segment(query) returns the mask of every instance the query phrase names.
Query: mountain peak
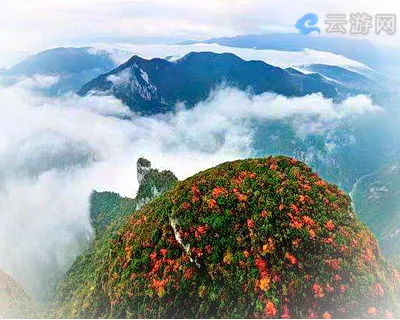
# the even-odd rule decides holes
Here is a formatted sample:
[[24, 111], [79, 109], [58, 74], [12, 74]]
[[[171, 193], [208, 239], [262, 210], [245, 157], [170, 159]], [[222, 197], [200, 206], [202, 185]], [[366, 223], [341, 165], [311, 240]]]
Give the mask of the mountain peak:
[[[302, 162], [286, 157], [269, 157], [228, 162], [207, 170], [174, 185], [170, 190], [126, 218], [115, 231], [96, 243], [91, 254], [84, 257], [72, 269], [80, 272], [70, 272], [61, 287], [58, 297], [59, 304], [57, 310], [62, 317], [139, 318], [323, 318], [368, 318], [372, 309], [376, 318], [384, 317], [386, 313], [399, 314], [398, 274], [384, 259], [372, 234], [353, 213], [350, 198], [335, 186], [324, 181]], [[90, 275], [89, 279], [82, 279], [82, 275]]]
[[137, 169], [137, 177], [139, 185], [135, 199], [121, 197], [119, 194], [112, 192], [101, 192], [93, 191], [90, 200], [90, 217], [92, 225], [96, 232], [96, 237], [102, 236], [107, 229], [114, 224], [118, 224], [126, 215], [130, 214], [146, 204], [161, 194], [169, 190], [174, 183], [178, 181], [175, 175], [170, 170], [160, 171], [151, 167], [151, 162], [144, 158], [139, 158], [136, 163]]
[[184, 102], [189, 109], [196, 104], [207, 99], [212, 91], [222, 85], [236, 88], [240, 90], [246, 90], [251, 89], [256, 95], [268, 92], [289, 96], [300, 96], [319, 92], [329, 98], [339, 98], [340, 94], [333, 84], [319, 78], [305, 74], [292, 74], [280, 68], [272, 66], [262, 61], [246, 61], [231, 53], [192, 52], [173, 62], [162, 59], [147, 60], [134, 55], [129, 61], [110, 72], [100, 76], [85, 85], [77, 94], [83, 95], [94, 94], [111, 94], [121, 100], [137, 113], [147, 115], [169, 112], [175, 110], [176, 103]]
[[133, 55], [125, 64], [130, 64], [128, 65], [135, 63], [140, 63], [148, 61], [151, 61], [146, 59], [145, 59], [137, 55]]
[[141, 184], [145, 176], [151, 169], [151, 162], [148, 160], [144, 158], [139, 158], [137, 162], [137, 179], [139, 184]]

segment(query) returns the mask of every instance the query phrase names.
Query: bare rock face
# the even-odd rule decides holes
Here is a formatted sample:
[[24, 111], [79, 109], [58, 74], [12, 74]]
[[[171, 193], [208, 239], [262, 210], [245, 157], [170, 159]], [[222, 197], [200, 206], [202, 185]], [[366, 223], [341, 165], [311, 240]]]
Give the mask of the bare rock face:
[[137, 179], [139, 183], [140, 184], [141, 184], [145, 176], [151, 169], [151, 162], [148, 160], [143, 158], [139, 158], [137, 162]]
[[155, 169], [151, 167], [151, 162], [144, 158], [139, 158], [137, 162], [137, 175], [139, 187], [136, 197], [137, 205], [137, 210], [164, 192], [170, 189], [173, 184], [178, 181], [177, 177], [171, 171], [167, 170], [162, 171]]
[[163, 193], [169, 190], [178, 180], [174, 173], [168, 170], [161, 171], [151, 167], [151, 161], [140, 157], [137, 162], [137, 176], [139, 187], [135, 198], [130, 198], [122, 197], [118, 194], [113, 192], [101, 192], [93, 191], [90, 201], [90, 214], [91, 222], [97, 234], [101, 234], [109, 226], [114, 224], [125, 216], [128, 215], [142, 207]]
[[38, 316], [34, 308], [30, 299], [21, 286], [11, 277], [0, 270], [0, 318], [37, 318]]

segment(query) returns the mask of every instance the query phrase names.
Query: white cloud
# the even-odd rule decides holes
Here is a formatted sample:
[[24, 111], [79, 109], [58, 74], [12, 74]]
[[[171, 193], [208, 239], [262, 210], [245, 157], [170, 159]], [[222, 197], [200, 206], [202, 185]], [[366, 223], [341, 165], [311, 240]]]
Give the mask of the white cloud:
[[108, 76], [106, 80], [111, 81], [114, 86], [118, 87], [122, 85], [127, 84], [130, 82], [131, 78], [130, 69], [125, 69], [117, 75], [115, 75], [113, 74]]
[[50, 75], [46, 75], [36, 74], [31, 77], [25, 77], [17, 79], [18, 83], [19, 81], [19, 86], [28, 89], [44, 89], [49, 88], [58, 83], [60, 79], [60, 76], [56, 75], [54, 76]]
[[169, 57], [171, 61], [179, 59], [191, 52], [204, 52], [227, 53], [232, 53], [245, 60], [260, 60], [272, 65], [283, 68], [314, 64], [322, 64], [346, 67], [350, 69], [368, 69], [368, 67], [361, 63], [333, 53], [307, 49], [303, 51], [295, 52], [272, 50], [261, 50], [221, 46], [217, 44], [206, 44], [201, 43], [190, 45], [143, 45], [121, 44], [114, 44], [110, 45], [104, 44], [95, 44], [92, 52], [96, 52], [96, 50], [104, 50], [110, 53], [112, 58], [117, 64], [121, 64], [125, 62], [134, 55], [138, 55], [146, 59]]
[[[3, 4], [0, 13], [0, 46], [7, 56], [2, 65], [14, 57], [9, 53], [22, 51], [32, 53], [60, 45], [82, 45], [96, 41], [113, 41], [125, 39], [125, 42], [142, 41], [149, 37], [174, 41], [190, 39], [200, 40], [220, 36], [233, 36], [239, 34], [255, 34], [264, 32], [291, 31], [297, 19], [307, 12], [316, 12], [323, 20], [327, 13], [341, 13], [366, 12], [370, 14], [381, 13], [391, 13], [400, 14], [400, 10], [397, 0], [387, 0], [376, 5], [376, 1], [342, 0], [327, 2], [312, 0], [295, 1], [287, 0], [282, 1], [262, 0], [251, 1], [247, 0], [230, 1], [224, 0], [189, 1], [181, 0], [162, 1], [158, 0], [147, 1], [137, 0], [79, 0], [63, 1], [41, 0], [14, 0]], [[375, 36], [371, 34], [366, 38], [394, 45], [398, 41], [398, 36]]]

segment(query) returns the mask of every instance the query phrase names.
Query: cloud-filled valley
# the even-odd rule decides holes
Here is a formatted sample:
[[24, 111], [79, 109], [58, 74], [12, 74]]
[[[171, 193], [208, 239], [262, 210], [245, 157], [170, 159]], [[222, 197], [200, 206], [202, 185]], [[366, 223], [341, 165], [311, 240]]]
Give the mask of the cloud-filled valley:
[[0, 125], [0, 268], [14, 276], [35, 299], [45, 300], [52, 291], [56, 280], [66, 272], [69, 266], [90, 240], [92, 232], [88, 215], [89, 197], [92, 190], [111, 190], [126, 196], [134, 196], [137, 188], [135, 162], [140, 155], [149, 158], [157, 168], [172, 170], [181, 180], [199, 171], [225, 161], [256, 155], [255, 134], [261, 123], [267, 126], [270, 121], [283, 121], [295, 131], [295, 138], [304, 140], [308, 136], [316, 135], [326, 139], [325, 151], [330, 152], [334, 140], [322, 129], [336, 127], [347, 119], [370, 114], [383, 113], [382, 109], [365, 96], [357, 96], [336, 104], [318, 94], [297, 98], [288, 98], [267, 93], [257, 96], [231, 88], [221, 88], [211, 94], [209, 98], [188, 111], [183, 104], [176, 106], [176, 112], [150, 117], [140, 117], [134, 114], [117, 99], [105, 96], [79, 97], [73, 94], [55, 98], [41, 96], [24, 82], [11, 87], [0, 87], [1, 114]]
[[56, 2], [48, 0], [16, 0], [3, 5], [0, 14], [0, 236], [0, 318], [127, 318], [395, 318], [400, 316], [400, 129], [399, 34], [396, 25], [400, 13], [398, 3], [390, 0], [378, 7], [374, 0], [350, 0], [326, 3], [314, 0], [287, 3], [268, 1], [211, 1], [73, 0]]

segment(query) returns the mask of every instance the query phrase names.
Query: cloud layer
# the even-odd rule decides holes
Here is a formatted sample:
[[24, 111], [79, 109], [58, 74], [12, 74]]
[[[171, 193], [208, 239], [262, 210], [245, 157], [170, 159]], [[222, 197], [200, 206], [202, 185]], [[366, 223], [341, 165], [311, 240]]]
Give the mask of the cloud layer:
[[[324, 18], [329, 13], [342, 13], [365, 12], [369, 14], [384, 13], [400, 14], [397, 0], [386, 0], [377, 6], [375, 0], [366, 0], [361, 3], [357, 0], [340, 0], [328, 2], [313, 0], [301, 1], [241, 0], [235, 1], [219, 0], [195, 2], [180, 0], [161, 1], [157, 0], [148, 1], [138, 0], [75, 0], [63, 1], [41, 0], [15, 0], [3, 4], [0, 14], [0, 66], [5, 66], [5, 63], [16, 63], [15, 59], [21, 57], [21, 51], [29, 54], [49, 48], [64, 45], [77, 46], [95, 42], [111, 42], [160, 43], [168, 43], [190, 39], [201, 40], [214, 37], [231, 36], [242, 34], [256, 34], [268, 32], [297, 32], [294, 27], [295, 22], [307, 12], [313, 12]], [[375, 36], [371, 33], [368, 38], [385, 42], [390, 45], [396, 44], [399, 36]]]
[[100, 50], [104, 50], [110, 53], [111, 57], [118, 65], [125, 62], [134, 55], [138, 55], [146, 59], [159, 58], [168, 58], [173, 61], [178, 59], [191, 52], [231, 53], [247, 61], [254, 60], [259, 60], [278, 67], [284, 68], [314, 64], [322, 64], [346, 67], [350, 69], [369, 69], [367, 66], [361, 63], [333, 53], [307, 49], [303, 51], [295, 52], [272, 50], [265, 50], [242, 48], [222, 46], [217, 44], [209, 44], [201, 43], [190, 45], [175, 45], [153, 44], [142, 45], [136, 44], [114, 44], [110, 45], [104, 44], [94, 44], [93, 52]]
[[[278, 120], [286, 120], [300, 139], [310, 135], [326, 135], [325, 129], [339, 124], [345, 119], [371, 113], [381, 112], [380, 108], [372, 104], [370, 99], [364, 96], [353, 97], [340, 104], [335, 104], [319, 95], [291, 99], [269, 94], [253, 97], [244, 92], [229, 88], [222, 88], [211, 94], [209, 100], [199, 103], [193, 110], [186, 110], [184, 106], [177, 106], [177, 113], [151, 117], [137, 117], [117, 100], [111, 97], [79, 97], [74, 95], [57, 98], [46, 98], [34, 93], [34, 86], [25, 81], [15, 86], [0, 89], [0, 268], [14, 276], [34, 298], [45, 300], [55, 283], [66, 271], [74, 259], [88, 243], [91, 236], [91, 229], [88, 216], [88, 199], [92, 190], [111, 190], [127, 196], [134, 196], [137, 189], [135, 163], [138, 157], [143, 156], [151, 160], [154, 166], [161, 169], [171, 169], [181, 179], [222, 162], [253, 155], [256, 127], [261, 123]], [[42, 85], [44, 81], [37, 81], [36, 85]]]

